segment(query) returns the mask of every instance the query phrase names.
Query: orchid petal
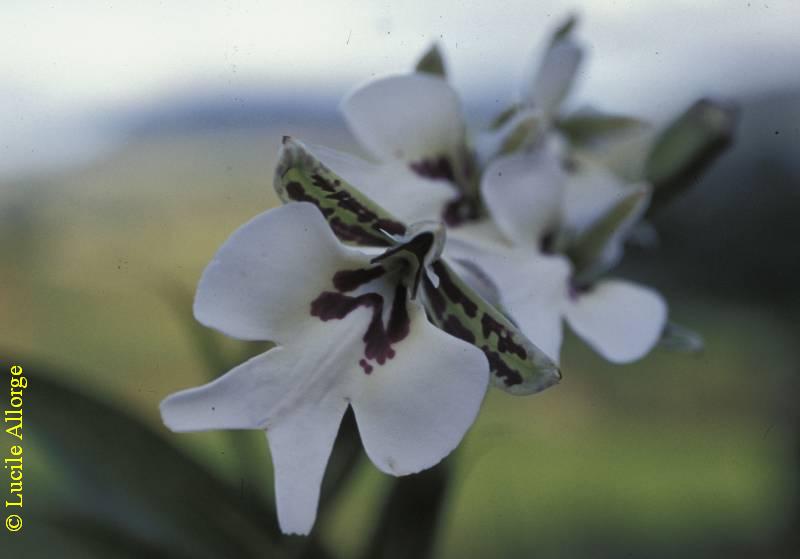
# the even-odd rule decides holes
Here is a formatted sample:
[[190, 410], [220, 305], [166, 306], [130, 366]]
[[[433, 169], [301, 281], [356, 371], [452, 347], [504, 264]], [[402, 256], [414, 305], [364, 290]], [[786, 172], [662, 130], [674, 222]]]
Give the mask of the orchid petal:
[[543, 236], [558, 225], [562, 200], [565, 176], [559, 160], [551, 150], [544, 147], [532, 151], [499, 158], [488, 167], [484, 174], [481, 187], [484, 200], [497, 226], [511, 241], [522, 246], [538, 248]]
[[415, 173], [405, 163], [394, 161], [377, 164], [322, 146], [314, 145], [307, 145], [308, 149], [330, 170], [355, 187], [366, 196], [381, 205], [402, 221], [409, 223], [426, 220], [439, 220], [446, 204], [456, 196], [457, 192], [449, 181], [422, 177]]
[[532, 79], [526, 80], [523, 86], [522, 99], [527, 103], [539, 108], [547, 115], [554, 115], [558, 112], [559, 106], [568, 93], [573, 83], [583, 57], [583, 48], [571, 37], [571, 30], [575, 23], [575, 19], [571, 18], [556, 31], [534, 74]]
[[385, 161], [396, 159], [411, 163], [441, 158], [450, 158], [449, 164], [453, 166], [458, 163], [453, 158], [460, 152], [465, 140], [465, 127], [458, 95], [442, 77], [417, 73], [408, 75], [394, 76], [373, 81], [358, 89], [342, 102], [342, 111], [349, 127], [363, 147], [372, 153], [377, 159]]
[[663, 298], [656, 292], [651, 289], [621, 280], [607, 280], [596, 283], [588, 292], [578, 294], [572, 303], [567, 305], [565, 313], [568, 322], [574, 331], [607, 360], [616, 363], [626, 363], [637, 360], [647, 354], [660, 339], [667, 319], [667, 307]]
[[382, 471], [395, 475], [403, 475], [417, 472], [435, 465], [457, 446], [476, 417], [489, 383], [487, 359], [481, 350], [450, 335], [429, 324], [422, 306], [410, 304], [410, 332], [406, 338], [394, 346], [397, 356], [361, 379], [361, 391], [351, 400], [365, 449], [372, 462]]
[[282, 201], [310, 202], [315, 205], [327, 220], [331, 228], [340, 240], [358, 245], [387, 247], [395, 244], [394, 237], [406, 233], [405, 225], [316, 159], [303, 144], [285, 136], [279, 158], [274, 181], [274, 187]]
[[199, 283], [194, 304], [194, 314], [199, 322], [239, 339], [285, 341], [298, 334], [311, 318], [308, 313], [310, 302], [329, 285], [330, 279], [338, 270], [359, 268], [369, 264], [368, 257], [340, 243], [312, 204], [294, 203], [264, 212], [237, 230], [222, 246], [204, 272]]
[[322, 400], [293, 409], [279, 422], [266, 431], [273, 462], [275, 482], [275, 493], [280, 529], [287, 534], [307, 535], [311, 531], [316, 517], [322, 480], [342, 418], [349, 402], [335, 394], [328, 394]]
[[605, 166], [583, 154], [574, 153], [569, 162], [568, 172], [566, 177], [563, 207], [563, 226], [575, 235], [582, 233], [598, 219], [612, 208], [626, 194], [631, 191], [629, 185], [609, 170]]
[[358, 309], [342, 320], [329, 322], [317, 320], [310, 322], [302, 338], [293, 339], [287, 346], [274, 348], [245, 362], [211, 383], [171, 395], [161, 403], [162, 420], [170, 429], [180, 432], [219, 429], [265, 429], [267, 433], [274, 463], [278, 515], [282, 530], [288, 533], [308, 533], [314, 521], [322, 476], [342, 417], [347, 406], [353, 379], [364, 375], [358, 364], [358, 352], [352, 350], [361, 343], [362, 326], [370, 319], [367, 309]]
[[[495, 304], [504, 310], [512, 319], [522, 333], [555, 362], [559, 361], [560, 348], [562, 340], [562, 318], [564, 301], [567, 295], [571, 267], [566, 259], [560, 256], [548, 256], [526, 247], [509, 248], [498, 245], [491, 248], [471, 246], [456, 238], [449, 248], [449, 257], [472, 262], [476, 268], [485, 271], [495, 286], [499, 299]], [[468, 279], [473, 276], [462, 276]]]
[[492, 383], [508, 392], [516, 394], [528, 394], [538, 392], [556, 384], [560, 380], [561, 375], [555, 362], [521, 333], [499, 310], [487, 302], [458, 276], [444, 260], [439, 260], [430, 267], [439, 280], [438, 288], [427, 278], [423, 281], [426, 307], [433, 323], [449, 334], [462, 339], [482, 349], [489, 360]]

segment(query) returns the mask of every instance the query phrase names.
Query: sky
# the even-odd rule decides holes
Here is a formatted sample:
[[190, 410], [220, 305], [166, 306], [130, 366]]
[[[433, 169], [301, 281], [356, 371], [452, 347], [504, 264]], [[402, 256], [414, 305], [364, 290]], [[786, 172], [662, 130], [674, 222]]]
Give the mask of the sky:
[[800, 41], [800, 1], [686, 0], [592, 0], [561, 2], [552, 0], [272, 1], [149, 0], [127, 1], [74, 0], [70, 1], [5, 0], [0, 17], [0, 148], [5, 151], [0, 174], [55, 159], [57, 150], [67, 150], [61, 159], [80, 159], [69, 144], [94, 152], [108, 142], [100, 122], [105, 114], [138, 108], [178, 93], [212, 88], [232, 94], [244, 88], [319, 90], [339, 95], [375, 76], [407, 71], [432, 41], [438, 41], [446, 53], [454, 83], [468, 100], [483, 97], [512, 98], [525, 71], [540, 52], [547, 33], [571, 12], [581, 17], [578, 35], [590, 50], [573, 101], [652, 117], [676, 109], [698, 94], [725, 95], [775, 86], [800, 77], [796, 72]]

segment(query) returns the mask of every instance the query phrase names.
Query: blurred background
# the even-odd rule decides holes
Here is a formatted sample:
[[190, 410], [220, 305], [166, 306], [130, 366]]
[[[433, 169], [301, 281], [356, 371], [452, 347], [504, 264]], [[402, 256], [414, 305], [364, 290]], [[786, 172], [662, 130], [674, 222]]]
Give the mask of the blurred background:
[[[22, 364], [29, 379], [26, 409], [24, 531], [0, 536], [2, 557], [45, 557], [57, 545], [60, 557], [353, 557], [367, 553], [393, 482], [359, 456], [318, 520], [312, 545], [279, 540], [270, 511], [271, 464], [262, 433], [172, 435], [161, 425], [157, 403], [170, 392], [204, 382], [261, 348], [232, 342], [193, 323], [191, 300], [200, 271], [236, 227], [277, 202], [270, 183], [281, 135], [357, 152], [337, 108], [342, 95], [372, 77], [407, 71], [434, 40], [440, 44], [472, 125], [482, 125], [509, 103], [550, 33], [570, 12], [580, 15], [579, 36], [590, 52], [568, 106], [591, 106], [663, 123], [703, 95], [736, 101], [742, 116], [735, 144], [690, 192], [657, 216], [658, 246], [630, 251], [620, 275], [648, 283], [668, 296], [672, 318], [703, 334], [706, 349], [694, 355], [657, 350], [639, 363], [612, 367], [571, 337], [566, 342], [561, 386], [527, 399], [491, 391], [482, 414], [453, 460], [433, 543], [435, 557], [799, 557], [800, 552], [800, 415], [798, 411], [800, 288], [800, 72], [800, 3], [785, 1], [703, 0], [663, 2], [590, 1], [264, 2], [120, 2], [88, 0], [70, 5], [37, 1], [4, 3], [0, 20], [0, 359]], [[394, 556], [405, 557], [401, 538]]]

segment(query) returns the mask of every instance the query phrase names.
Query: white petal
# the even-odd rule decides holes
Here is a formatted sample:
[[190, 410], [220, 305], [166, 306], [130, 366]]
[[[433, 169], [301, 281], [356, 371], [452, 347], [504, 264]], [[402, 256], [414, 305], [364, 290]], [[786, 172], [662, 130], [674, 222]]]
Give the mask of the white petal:
[[645, 356], [659, 340], [667, 319], [667, 305], [659, 294], [651, 289], [621, 280], [609, 280], [599, 282], [587, 293], [579, 294], [572, 304], [566, 306], [566, 317], [572, 329], [606, 359], [616, 363], [627, 363]]
[[553, 151], [544, 147], [530, 152], [516, 154], [499, 158], [488, 167], [483, 175], [481, 188], [483, 197], [491, 215], [498, 227], [509, 239], [523, 246], [538, 247], [543, 235], [558, 224], [564, 188], [565, 175], [562, 169], [560, 161]]
[[457, 153], [464, 141], [465, 129], [460, 103], [457, 94], [443, 78], [426, 74], [412, 74], [385, 78], [373, 81], [358, 89], [343, 101], [342, 110], [349, 127], [363, 147], [380, 160], [398, 159], [409, 162], [428, 157]]
[[348, 404], [354, 380], [364, 375], [358, 364], [363, 347], [362, 337], [371, 314], [367, 309], [357, 309], [342, 320], [318, 321], [305, 331], [302, 337], [291, 340], [291, 346], [275, 348], [246, 362], [209, 384], [171, 395], [161, 403], [162, 420], [173, 431], [195, 431], [217, 429], [266, 429], [274, 465], [278, 516], [283, 532], [307, 534], [314, 522], [321, 481], [339, 424]]
[[341, 244], [334, 235], [318, 209], [309, 203], [292, 203], [261, 214], [237, 230], [222, 246], [204, 272], [198, 286], [194, 304], [194, 313], [199, 322], [239, 339], [284, 341], [294, 336], [310, 318], [310, 302], [320, 293], [331, 288], [331, 279], [337, 270], [363, 267], [368, 260], [364, 255]]
[[280, 528], [284, 533], [305, 535], [310, 532], [316, 517], [322, 479], [341, 421], [348, 404], [346, 400], [336, 395], [330, 395], [318, 402], [293, 409], [266, 431], [274, 467], [276, 501]]
[[573, 232], [578, 233], [583, 231], [608, 210], [630, 191], [629, 185], [601, 164], [587, 157], [577, 155], [575, 159], [576, 169], [566, 174], [563, 212], [565, 225]]
[[457, 192], [452, 184], [446, 180], [425, 178], [418, 175], [404, 162], [392, 161], [376, 164], [323, 146], [307, 145], [309, 149], [321, 162], [372, 200], [380, 205], [400, 220], [409, 223], [427, 220], [439, 220], [445, 205], [456, 196]]
[[319, 401], [332, 392], [345, 397], [350, 389], [350, 377], [358, 368], [359, 353], [363, 348], [362, 338], [372, 313], [367, 308], [358, 308], [341, 320], [322, 321], [315, 318], [300, 336], [290, 340], [290, 345], [274, 348], [247, 361], [210, 383], [173, 394], [161, 403], [162, 419], [167, 427], [178, 432], [224, 429], [264, 429], [274, 424], [291, 410], [311, 402]]
[[220, 429], [257, 429], [265, 427], [275, 407], [290, 391], [292, 384], [299, 380], [291, 374], [297, 356], [284, 348], [276, 347], [241, 364], [211, 383], [172, 394], [161, 403], [162, 419], [168, 428], [177, 432], [198, 431]]
[[489, 367], [484, 353], [474, 346], [458, 339], [429, 324], [422, 308], [414, 303], [409, 306], [411, 325], [409, 336], [395, 346], [396, 356], [362, 378], [362, 391], [353, 399], [352, 404], [366, 452], [375, 465], [384, 472], [396, 475], [410, 474], [433, 466], [455, 449], [476, 417], [488, 385]]
[[561, 103], [568, 93], [571, 87], [583, 56], [582, 48], [575, 40], [568, 36], [553, 42], [545, 53], [533, 78], [524, 83], [522, 95], [523, 100], [539, 108], [547, 114], [552, 115], [556, 114]]

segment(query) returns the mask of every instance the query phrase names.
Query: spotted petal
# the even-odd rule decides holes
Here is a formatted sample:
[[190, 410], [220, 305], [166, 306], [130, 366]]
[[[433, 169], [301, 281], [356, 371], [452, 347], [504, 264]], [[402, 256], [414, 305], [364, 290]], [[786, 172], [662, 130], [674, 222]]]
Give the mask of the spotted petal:
[[320, 160], [322, 164], [369, 198], [376, 202], [406, 223], [428, 220], [439, 220], [446, 204], [456, 196], [456, 191], [449, 181], [441, 179], [423, 177], [414, 172], [407, 164], [397, 161], [392, 161], [376, 164], [323, 146], [307, 145], [307, 149]]
[[[496, 305], [512, 318], [522, 334], [548, 355], [554, 362], [558, 363], [562, 338], [562, 319], [571, 267], [564, 257], [542, 255], [537, 250], [524, 246], [511, 247], [497, 243], [489, 245], [484, 238], [482, 245], [466, 242], [458, 238], [450, 242], [447, 255], [459, 262], [471, 262], [475, 267], [487, 275], [492, 285], [496, 287], [497, 298]], [[473, 276], [465, 276], [469, 281]]]
[[566, 309], [566, 318], [573, 330], [605, 358], [614, 363], [626, 363], [639, 359], [648, 353], [660, 339], [666, 322], [667, 314], [667, 307], [662, 297], [653, 290], [629, 282], [618, 280], [607, 280], [596, 283], [587, 293], [582, 293]]
[[429, 74], [416, 73], [389, 77], [373, 81], [358, 89], [343, 101], [342, 110], [348, 125], [362, 146], [379, 160], [384, 161], [395, 159], [421, 166], [427, 163], [433, 164], [442, 159], [451, 167], [451, 175], [465, 141], [465, 127], [458, 95], [443, 78]]
[[194, 314], [199, 322], [233, 337], [246, 340], [268, 340], [283, 342], [297, 335], [307, 325], [309, 303], [321, 292], [327, 288], [331, 277], [339, 270], [361, 268], [369, 265], [369, 258], [356, 250], [345, 247], [339, 242], [313, 205], [303, 203], [287, 205], [264, 212], [237, 230], [222, 246], [204, 272], [199, 283], [194, 303]]
[[406, 233], [405, 225], [324, 165], [308, 151], [305, 145], [285, 136], [274, 180], [274, 188], [283, 202], [295, 201], [313, 203], [327, 220], [331, 228], [340, 240], [357, 245], [385, 247], [395, 244], [395, 236]]
[[[439, 255], [442, 246], [435, 233], [425, 230], [386, 254], [377, 266], [368, 256], [340, 244], [316, 207], [307, 203], [293, 203], [262, 214], [238, 231], [221, 249], [201, 280], [195, 307], [199, 316], [224, 329], [277, 338], [279, 346], [246, 362], [210, 384], [174, 394], [161, 403], [165, 425], [178, 432], [217, 429], [265, 429], [273, 456], [279, 519], [284, 532], [308, 533], [314, 521], [321, 480], [342, 415], [350, 401], [354, 404], [367, 449], [381, 469], [397, 474], [413, 472], [437, 463], [456, 446], [476, 416], [488, 382], [488, 363], [484, 352], [430, 325], [419, 302], [409, 301], [402, 273], [411, 257], [418, 259], [417, 269]], [[309, 271], [299, 276], [291, 267]]]
[[488, 367], [485, 355], [479, 349], [452, 336], [429, 324], [422, 306], [414, 304], [409, 306], [411, 324], [409, 336], [396, 345], [397, 356], [367, 377], [362, 375], [360, 391], [351, 401], [366, 452], [375, 465], [387, 474], [402, 475], [418, 472], [436, 464], [456, 447], [475, 418], [488, 385]]
[[561, 377], [556, 363], [522, 334], [499, 310], [485, 301], [455, 273], [443, 259], [433, 264], [432, 269], [439, 282], [438, 287], [427, 277], [424, 281], [425, 301], [432, 321], [443, 330], [482, 349], [488, 358], [494, 385], [514, 394], [529, 394], [543, 390], [557, 383]]

